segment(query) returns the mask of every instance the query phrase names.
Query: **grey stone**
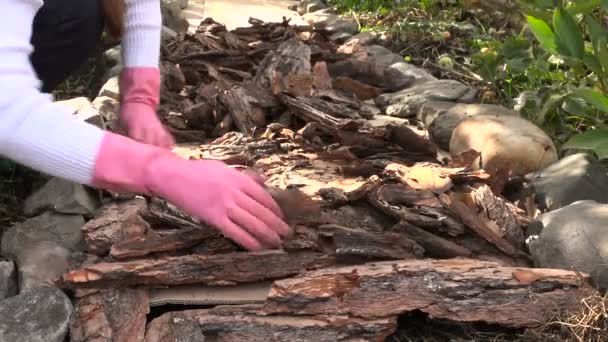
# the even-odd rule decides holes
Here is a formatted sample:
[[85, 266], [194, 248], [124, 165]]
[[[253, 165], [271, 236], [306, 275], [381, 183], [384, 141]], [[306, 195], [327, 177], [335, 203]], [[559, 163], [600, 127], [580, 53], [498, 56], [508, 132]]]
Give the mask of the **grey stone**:
[[384, 66], [389, 67], [395, 64], [403, 61], [403, 57], [399, 55], [394, 53], [381, 45], [377, 45], [373, 44], [373, 45], [364, 46], [363, 49], [368, 55], [374, 59], [376, 63]]
[[437, 81], [438, 79], [423, 69], [417, 67], [411, 64], [406, 62], [401, 59], [401, 60], [391, 65], [390, 64], [390, 68], [398, 71], [406, 76], [410, 76], [415, 78], [415, 84], [418, 84], [430, 81]]
[[353, 36], [349, 33], [343, 32], [338, 32], [333, 34], [328, 38], [332, 41], [336, 43], [342, 43], [346, 41], [352, 37]]
[[581, 200], [593, 200], [600, 203], [604, 203], [608, 204], [608, 176], [605, 169], [595, 157], [586, 153], [580, 153], [568, 156], [552, 164], [538, 173], [529, 175], [530, 181], [530, 187], [535, 194], [535, 198], [539, 209], [552, 211]]
[[43, 214], [16, 224], [12, 227], [6, 230], [2, 238], [0, 251], [6, 256], [18, 259], [21, 254], [27, 252], [28, 246], [34, 245], [40, 242], [54, 242], [67, 249], [75, 251], [83, 249], [81, 228], [85, 223], [84, 218], [80, 215], [69, 215], [46, 212]]
[[337, 16], [330, 17], [324, 24], [324, 27], [328, 32], [333, 33], [341, 32], [348, 33], [355, 36], [359, 31], [359, 27], [356, 21], [347, 19]]
[[303, 15], [308, 13], [312, 13], [320, 10], [325, 8], [326, 7], [323, 3], [318, 0], [303, 0], [298, 4], [296, 9], [299, 15]]
[[57, 280], [61, 279], [62, 275], [69, 269], [70, 261], [70, 251], [54, 242], [48, 241], [44, 241], [31, 246], [30, 250], [21, 254], [18, 260], [18, 268], [19, 288], [20, 292], [44, 286], [53, 286]]
[[328, 9], [322, 9], [324, 10], [317, 11], [313, 13], [308, 13], [301, 16], [307, 23], [312, 24], [315, 29], [322, 29], [326, 26], [328, 21], [336, 17], [336, 14], [332, 10]]
[[161, 3], [162, 24], [170, 28], [179, 34], [179, 33], [186, 33], [190, 25], [183, 15], [180, 1], [174, 0], [163, 0]]
[[345, 45], [349, 45], [356, 44], [362, 46], [364, 46], [377, 43], [379, 34], [370, 32], [360, 32], [354, 36], [346, 42], [345, 41]]
[[318, 0], [314, 1], [313, 1], [307, 5], [306, 10], [307, 13], [313, 13], [326, 8], [327, 6], [320, 1]]
[[118, 101], [120, 100], [120, 96], [119, 77], [115, 76], [106, 81], [102, 87], [99, 92], [98, 97], [109, 97]]
[[109, 81], [110, 79], [119, 77], [120, 73], [123, 69], [123, 64], [118, 64], [110, 68], [105, 71], [102, 77], [102, 82], [105, 83]]
[[17, 287], [15, 267], [13, 262], [9, 260], [0, 260], [0, 300], [14, 296], [18, 294]]
[[73, 308], [69, 298], [59, 289], [48, 287], [44, 287], [28, 291], [0, 302], [0, 342], [63, 342], [68, 332], [69, 321]]
[[431, 139], [443, 149], [448, 150], [452, 134], [457, 125], [468, 118], [477, 115], [490, 115], [499, 116], [504, 115], [519, 116], [519, 113], [504, 107], [490, 104], [476, 104], [458, 103], [443, 101], [430, 101], [423, 104], [417, 115], [417, 119], [428, 129]]
[[541, 215], [528, 226], [527, 234], [530, 253], [537, 267], [575, 270], [589, 274], [600, 289], [608, 289], [608, 224], [608, 205], [589, 200], [575, 202], [562, 208]]
[[178, 0], [179, 6], [181, 10], [182, 8], [182, 10], [187, 8], [189, 4], [189, 1], [187, 0]]
[[174, 38], [178, 36], [177, 32], [172, 29], [168, 27], [163, 25], [161, 29], [161, 39], [163, 43], [169, 40]]
[[116, 46], [104, 52], [104, 56], [106, 61], [106, 66], [108, 67], [112, 67], [117, 65], [122, 64], [122, 55], [121, 48], [120, 46]]
[[65, 271], [68, 265], [69, 252], [84, 250], [81, 229], [85, 222], [84, 218], [79, 215], [69, 215], [46, 212], [41, 215], [16, 224], [5, 232], [2, 238], [0, 251], [2, 255], [10, 258], [17, 262], [19, 273], [19, 284], [21, 290], [51, 283], [59, 278]]
[[402, 117], [409, 117], [417, 114], [423, 104], [431, 100], [442, 101], [471, 102], [477, 91], [455, 80], [438, 80], [425, 82], [397, 92], [382, 94], [375, 99], [376, 104], [388, 115]]
[[51, 178], [42, 188], [27, 198], [24, 204], [24, 214], [31, 216], [36, 215], [44, 211], [51, 210], [59, 213], [68, 214], [90, 215], [101, 205], [98, 199], [91, 190], [80, 184], [72, 182], [59, 178]]

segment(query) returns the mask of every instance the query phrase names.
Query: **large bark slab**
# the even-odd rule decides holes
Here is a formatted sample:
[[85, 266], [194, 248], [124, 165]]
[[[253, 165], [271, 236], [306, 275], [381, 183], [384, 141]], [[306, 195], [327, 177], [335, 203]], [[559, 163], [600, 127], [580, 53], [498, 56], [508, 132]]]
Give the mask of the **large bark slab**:
[[182, 285], [189, 284], [226, 285], [282, 278], [297, 274], [304, 271], [329, 266], [335, 264], [334, 257], [315, 252], [304, 251], [289, 253], [278, 251], [267, 251], [269, 252], [249, 253], [244, 252], [214, 255], [191, 255], [153, 259], [145, 259], [120, 262], [106, 262], [94, 264], [68, 272], [63, 277], [63, 286], [68, 287], [91, 287], [95, 288], [112, 287], [123, 287], [139, 285]]
[[146, 320], [146, 316], [149, 311], [149, 301], [147, 291], [130, 289], [112, 289], [77, 299], [70, 323], [70, 342], [77, 342], [139, 342], [144, 341]]
[[308, 317], [276, 316], [265, 316], [260, 305], [249, 305], [247, 306], [228, 306], [205, 310], [193, 310], [167, 313], [153, 320], [149, 325], [146, 334], [146, 342], [185, 341], [199, 341], [230, 342], [234, 341], [265, 342], [270, 341], [281, 342], [304, 341], [327, 342], [370, 342], [383, 341], [396, 330], [396, 318], [383, 318], [369, 320], [333, 315]]
[[369, 319], [393, 316], [419, 310], [433, 318], [469, 322], [479, 321], [513, 327], [531, 327], [538, 326], [551, 319], [562, 310], [577, 310], [579, 301], [587, 290], [581, 287], [579, 275], [574, 272], [562, 270], [502, 267], [495, 263], [469, 259], [456, 258], [448, 260], [416, 260], [374, 263], [346, 267], [322, 269], [297, 278], [280, 280], [274, 283], [264, 309], [266, 313], [286, 315], [320, 315], [324, 314], [345, 315]]

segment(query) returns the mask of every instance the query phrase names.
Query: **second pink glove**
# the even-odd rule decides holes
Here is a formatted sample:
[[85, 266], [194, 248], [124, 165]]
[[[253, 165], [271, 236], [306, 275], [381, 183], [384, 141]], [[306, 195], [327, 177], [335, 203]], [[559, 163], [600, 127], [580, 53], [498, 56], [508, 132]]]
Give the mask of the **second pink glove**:
[[253, 178], [218, 161], [208, 160], [191, 161], [183, 159], [165, 149], [142, 144], [113, 133], [106, 133], [97, 157], [94, 176], [92, 182], [94, 186], [117, 191], [132, 191], [162, 197], [192, 215], [217, 228], [227, 237], [249, 250], [257, 250], [280, 247], [283, 237], [289, 236], [289, 228], [282, 218], [281, 210], [268, 192]]
[[160, 91], [160, 72], [158, 68], [146, 67], [140, 67], [136, 68], [125, 68], [121, 73], [119, 81], [121, 98], [120, 119], [126, 126], [129, 136], [135, 140], [144, 143], [170, 149], [175, 143], [173, 138], [169, 132], [165, 129], [158, 118], [156, 110], [159, 103]]

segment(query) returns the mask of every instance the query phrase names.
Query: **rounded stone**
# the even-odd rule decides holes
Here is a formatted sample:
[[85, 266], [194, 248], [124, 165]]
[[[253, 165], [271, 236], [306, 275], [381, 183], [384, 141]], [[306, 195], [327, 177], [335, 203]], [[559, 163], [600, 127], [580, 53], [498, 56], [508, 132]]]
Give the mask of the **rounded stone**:
[[487, 170], [508, 168], [516, 176], [522, 176], [543, 169], [557, 160], [557, 151], [551, 138], [541, 129], [531, 122], [523, 118], [515, 116], [505, 116], [479, 115], [468, 118], [461, 123], [454, 129], [449, 146], [449, 151], [452, 157], [471, 150], [479, 151], [480, 155], [471, 166], [475, 169], [483, 169]]

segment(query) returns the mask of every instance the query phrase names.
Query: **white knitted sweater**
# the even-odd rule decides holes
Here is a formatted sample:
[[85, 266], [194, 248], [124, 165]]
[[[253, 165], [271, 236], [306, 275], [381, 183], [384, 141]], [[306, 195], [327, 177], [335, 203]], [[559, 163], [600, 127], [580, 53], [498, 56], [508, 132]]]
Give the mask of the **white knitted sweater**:
[[[53, 103], [51, 96], [40, 91], [41, 84], [29, 60], [33, 48], [30, 43], [34, 16], [43, 4], [43, 0], [0, 0], [0, 84], [0, 154], [17, 162], [49, 175], [63, 178], [84, 184], [91, 184], [95, 161], [104, 132], [96, 126], [74, 119], [66, 107]], [[158, 67], [160, 44], [161, 21], [160, 0], [125, 0], [125, 24], [122, 45], [123, 60], [125, 67]]]

